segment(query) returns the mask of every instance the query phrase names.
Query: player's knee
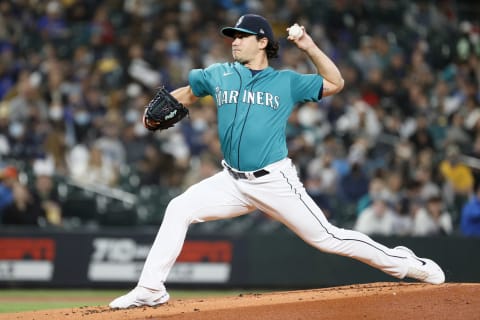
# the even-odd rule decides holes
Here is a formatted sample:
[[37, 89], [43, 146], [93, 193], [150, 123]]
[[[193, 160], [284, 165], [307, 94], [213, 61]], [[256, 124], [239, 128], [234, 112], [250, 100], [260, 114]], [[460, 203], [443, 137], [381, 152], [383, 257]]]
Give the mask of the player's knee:
[[185, 204], [178, 198], [180, 197], [176, 197], [176, 198], [171, 199], [167, 206], [166, 210], [166, 214], [169, 214], [170, 212], [174, 213], [179, 214], [184, 211]]
[[187, 203], [178, 197], [172, 199], [167, 206], [164, 219], [178, 219], [191, 220], [190, 215], [191, 217], [191, 210], [192, 210], [188, 205], [188, 201]]

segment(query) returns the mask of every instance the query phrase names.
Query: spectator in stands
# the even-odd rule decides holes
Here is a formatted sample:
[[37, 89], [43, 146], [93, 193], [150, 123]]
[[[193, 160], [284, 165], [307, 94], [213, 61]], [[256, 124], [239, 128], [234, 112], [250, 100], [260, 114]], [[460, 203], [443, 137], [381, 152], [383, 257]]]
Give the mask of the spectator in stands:
[[365, 79], [372, 69], [377, 69], [381, 68], [381, 63], [380, 59], [378, 55], [375, 51], [373, 45], [373, 41], [371, 36], [366, 35], [360, 38], [360, 44], [358, 49], [351, 52], [351, 56], [352, 60], [358, 69], [360, 69], [362, 77]]
[[40, 202], [33, 198], [27, 187], [19, 183], [16, 183], [13, 188], [13, 202], [8, 205], [4, 210], [2, 220], [3, 224], [16, 225], [24, 225], [41, 226], [45, 225], [45, 218], [46, 214]]
[[[480, 97], [471, 96], [467, 98], [465, 104], [466, 112], [464, 126], [465, 130], [475, 139], [475, 138], [480, 136]], [[479, 73], [479, 80], [480, 78], [480, 71]]]
[[387, 171], [389, 172], [384, 172], [386, 187], [392, 198], [392, 200], [395, 204], [396, 211], [401, 212], [400, 207], [401, 200], [404, 195], [405, 191], [405, 182], [406, 178], [398, 171]]
[[104, 155], [100, 149], [95, 145], [89, 148], [78, 145], [70, 155], [70, 163], [72, 178], [76, 181], [80, 183], [90, 184], [100, 186], [105, 186], [114, 187], [118, 182], [118, 166], [111, 162], [110, 158]]
[[49, 158], [45, 159], [36, 159], [33, 166], [34, 176], [34, 181], [33, 186], [29, 189], [34, 203], [39, 203], [45, 213], [46, 222], [51, 225], [60, 226], [62, 223], [62, 207], [53, 177], [55, 170], [54, 159]]
[[389, 236], [394, 235], [396, 231], [397, 213], [391, 209], [389, 201], [390, 201], [389, 194], [380, 191], [380, 194], [374, 197], [371, 205], [363, 210], [359, 215], [354, 226], [354, 230], [370, 235], [378, 235]]
[[68, 36], [68, 32], [67, 23], [63, 16], [63, 9], [61, 3], [58, 1], [52, 1], [54, 0], [48, 2], [46, 6], [44, 15], [41, 16], [37, 22], [37, 26], [39, 31], [44, 40], [54, 39], [63, 39]]
[[441, 190], [437, 183], [433, 181], [431, 165], [420, 165], [414, 170], [413, 175], [414, 179], [419, 182], [420, 186], [419, 196], [420, 196], [422, 200], [426, 200], [433, 196], [441, 195]]
[[370, 105], [368, 104], [359, 97], [354, 95], [353, 100], [346, 110], [348, 111], [339, 118], [336, 124], [336, 129], [343, 133], [350, 135], [354, 137], [362, 136], [371, 140], [371, 141], [375, 141], [381, 131], [381, 125], [377, 115]]
[[414, 110], [422, 112], [428, 112], [430, 106], [428, 102], [427, 96], [423, 89], [432, 85], [434, 78], [431, 67], [426, 60], [427, 44], [423, 41], [418, 41], [412, 51], [410, 57], [409, 69], [406, 78], [410, 81], [409, 92], [410, 104], [414, 105]]
[[468, 236], [480, 237], [480, 180], [476, 179], [475, 184], [474, 192], [471, 196], [468, 202], [462, 207], [460, 228], [463, 235]]
[[307, 171], [307, 176], [312, 177], [317, 176], [321, 176], [321, 184], [319, 187], [321, 192], [327, 195], [333, 196], [337, 191], [340, 177], [339, 173], [333, 165], [334, 157], [331, 151], [327, 151], [320, 156], [315, 158], [308, 164]]
[[156, 144], [149, 143], [144, 150], [143, 157], [135, 164], [135, 168], [139, 176], [140, 182], [142, 185], [163, 186], [168, 186], [167, 180], [170, 173], [173, 173], [173, 169], [175, 166], [175, 160], [170, 154], [162, 152]]
[[100, 4], [96, 9], [90, 24], [90, 44], [94, 47], [99, 47], [106, 46], [114, 44], [115, 36], [116, 36], [114, 27], [109, 17], [109, 12], [108, 5], [104, 4]]
[[[327, 106], [327, 119], [329, 123], [332, 127], [336, 127], [336, 125], [339, 119], [340, 119], [344, 116], [347, 111], [347, 107], [344, 101], [345, 100], [343, 96], [339, 95], [338, 97], [336, 96], [332, 98], [330, 103]], [[334, 136], [333, 132], [329, 135]]]
[[[300, 7], [297, 1], [185, 1], [125, 0], [120, 4], [107, 1], [2, 1], [0, 13], [0, 157], [28, 162], [40, 155], [54, 154], [56, 158], [56, 172], [70, 175], [71, 169], [65, 169], [62, 160], [65, 152], [78, 151], [77, 145], [89, 145], [97, 139], [105, 140], [103, 128], [119, 126], [122, 131], [124, 119], [128, 125], [119, 147], [109, 142], [102, 144], [115, 161], [123, 158], [121, 148], [126, 149], [128, 164], [133, 165], [143, 153], [133, 152], [142, 149], [143, 137], [161, 146], [162, 152], [171, 152], [184, 168], [206, 151], [216, 158], [221, 157], [216, 132], [215, 110], [207, 100], [199, 100], [199, 108], [191, 108], [191, 122], [185, 121], [178, 129], [154, 135], [138, 136], [139, 132], [131, 119], [139, 119], [130, 111], [143, 112], [142, 97], [131, 106], [126, 103], [111, 107], [116, 94], [128, 93], [132, 83], [142, 85], [143, 101], [149, 89], [161, 83], [169, 87], [186, 84], [186, 71], [194, 67], [210, 65], [204, 61], [219, 60], [230, 55], [230, 47], [222, 41], [216, 41], [216, 25], [229, 25], [233, 16], [254, 9], [274, 17], [274, 28], [284, 31], [286, 26], [302, 17], [316, 39], [320, 39], [323, 47], [340, 65], [346, 81], [344, 94], [324, 99], [318, 107], [318, 112], [325, 111], [327, 117], [312, 129], [293, 122], [289, 129], [298, 131], [290, 142], [298, 146], [294, 154], [302, 174], [306, 173], [314, 154], [325, 154], [323, 150], [311, 150], [324, 148], [333, 137], [344, 150], [349, 150], [357, 137], [362, 133], [377, 143], [371, 145], [364, 167], [367, 178], [372, 178], [372, 166], [385, 168], [387, 172], [398, 171], [404, 178], [417, 177], [418, 159], [428, 147], [434, 155], [445, 149], [448, 141], [460, 143], [461, 151], [478, 159], [480, 151], [470, 154], [473, 140], [480, 140], [479, 85], [480, 81], [478, 27], [469, 6], [456, 7], [444, 2], [397, 2], [393, 1], [349, 2], [303, 1]], [[285, 46], [284, 55], [278, 58], [278, 64], [306, 71], [312, 68], [303, 55]], [[437, 168], [448, 182], [459, 170], [450, 164], [442, 164], [443, 170], [434, 166], [430, 171], [429, 188], [441, 185], [436, 179]], [[346, 153], [334, 151], [332, 166], [342, 178], [348, 169]], [[116, 108], [121, 116], [111, 122], [106, 115]], [[469, 192], [462, 191], [462, 196], [457, 197], [457, 207], [465, 202]], [[316, 143], [326, 134], [325, 143]], [[445, 196], [449, 207], [454, 202]], [[115, 72], [107, 72], [114, 65]], [[196, 122], [194, 111], [200, 116]], [[168, 177], [155, 177], [167, 181]]]
[[1, 103], [0, 101], [0, 159], [4, 159], [10, 155], [10, 148], [11, 148], [9, 139], [8, 134], [9, 121], [8, 116], [8, 107], [6, 103]]
[[328, 220], [332, 222], [335, 218], [334, 214], [336, 213], [332, 210], [332, 206], [330, 196], [326, 193], [322, 187], [322, 174], [316, 174], [307, 176], [305, 183], [305, 187], [307, 192], [317, 205], [321, 208]]
[[340, 191], [341, 195], [348, 205], [349, 204], [356, 206], [357, 201], [363, 196], [368, 193], [369, 179], [364, 170], [364, 168], [361, 162], [356, 162], [356, 161], [352, 163], [350, 172], [343, 177], [340, 181]]
[[[10, 91], [14, 87], [16, 78], [18, 74], [20, 67], [19, 63], [16, 62], [14, 58], [13, 46], [9, 42], [0, 41], [0, 54], [2, 57], [2, 63], [0, 63], [0, 100], [4, 98]], [[3, 18], [0, 22], [0, 28], [3, 30], [8, 30], [7, 23]]]
[[205, 139], [205, 136], [210, 129], [211, 120], [209, 115], [213, 109], [210, 105], [204, 104], [199, 104], [192, 108], [189, 114], [191, 121], [187, 122], [181, 128], [192, 157], [196, 157], [202, 154], [207, 151], [208, 145], [208, 140]]
[[192, 162], [191, 166], [185, 176], [182, 187], [186, 188], [206, 178], [211, 176], [221, 170], [218, 164], [217, 158], [215, 158], [211, 153], [205, 152], [196, 157]]
[[370, 207], [376, 197], [377, 199], [379, 195], [386, 190], [387, 187], [385, 182], [382, 178], [378, 177], [374, 177], [376, 178], [371, 179], [369, 183], [369, 186], [368, 193], [363, 196], [358, 200], [357, 207], [357, 215], [358, 215], [362, 212], [368, 207]]
[[398, 214], [396, 227], [397, 235], [407, 235], [411, 234], [412, 225], [413, 221], [412, 220], [415, 215], [415, 212], [420, 209], [423, 205], [423, 201], [420, 192], [422, 186], [421, 182], [415, 179], [410, 179], [404, 178], [403, 186], [399, 194], [392, 194], [395, 200], [394, 205], [395, 210]]
[[453, 231], [453, 225], [452, 218], [449, 212], [447, 212], [440, 196], [431, 196], [426, 202], [426, 206], [420, 208], [414, 213], [412, 231], [411, 236], [424, 236], [447, 235], [451, 234]]
[[478, 165], [472, 165], [472, 170], [474, 177], [475, 181], [477, 181], [480, 177], [480, 134], [478, 134], [473, 140], [473, 144], [470, 151], [467, 155], [470, 157], [470, 161], [472, 161]]
[[427, 149], [435, 149], [435, 144], [434, 139], [428, 128], [428, 119], [426, 114], [420, 114], [416, 119], [416, 126], [415, 130], [409, 139], [413, 145], [415, 152], [419, 152], [420, 150]]
[[122, 142], [125, 147], [126, 155], [126, 165], [131, 166], [141, 159], [147, 145], [150, 139], [148, 136], [147, 128], [146, 130], [141, 123], [137, 121], [137, 123], [131, 122], [126, 125], [122, 132], [122, 137], [121, 135]]
[[473, 173], [471, 169], [460, 161], [460, 150], [457, 145], [450, 145], [447, 149], [445, 159], [442, 160], [439, 165], [439, 170], [444, 180], [445, 189], [450, 191], [447, 198], [450, 198], [455, 211], [454, 218], [458, 217], [461, 207], [466, 201], [473, 187], [474, 181]]
[[[114, 121], [115, 115], [111, 113], [107, 119], [108, 108], [106, 104], [106, 92], [100, 89], [100, 77], [98, 73], [94, 73], [85, 81], [92, 81], [82, 88], [79, 106], [81, 109], [85, 108], [85, 110], [88, 115], [89, 125], [92, 127], [88, 130], [93, 136], [92, 138], [102, 138], [102, 135], [108, 135], [110, 132], [108, 128], [112, 127], [115, 128], [119, 123]], [[104, 131], [107, 127], [107, 132]], [[107, 126], [108, 123], [111, 126]]]
[[11, 204], [14, 200], [13, 189], [15, 185], [19, 183], [18, 180], [18, 172], [15, 166], [6, 166], [0, 170], [0, 217], [3, 215], [5, 208]]
[[159, 86], [161, 81], [162, 81], [161, 76], [145, 59], [145, 53], [142, 45], [138, 44], [133, 44], [129, 49], [129, 54], [130, 62], [127, 69], [129, 76], [145, 86], [152, 89]]
[[8, 101], [9, 107], [9, 135], [11, 155], [17, 159], [29, 160], [42, 154], [43, 138], [46, 129], [45, 125], [48, 118], [48, 108], [46, 102], [40, 94], [40, 79], [38, 73], [30, 73], [23, 71], [19, 77], [17, 85], [17, 94]]
[[465, 151], [469, 150], [472, 143], [472, 140], [470, 136], [464, 126], [465, 117], [461, 112], [457, 112], [451, 115], [451, 122], [446, 132], [446, 144], [454, 144], [458, 146], [460, 150]]
[[126, 152], [125, 147], [121, 139], [121, 134], [123, 126], [123, 118], [119, 114], [115, 112], [111, 112], [104, 117], [102, 117], [103, 121], [102, 125], [102, 136], [95, 140], [94, 145], [97, 149], [101, 151], [103, 157], [105, 157], [115, 168], [115, 170], [119, 170], [120, 167], [126, 163]]
[[436, 172], [434, 167], [436, 162], [435, 158], [435, 154], [434, 150], [430, 149], [422, 149], [417, 155], [415, 165], [411, 175], [414, 179], [420, 183], [420, 197], [424, 200], [426, 200], [432, 196], [440, 195], [441, 191], [438, 181], [436, 181], [438, 173]]
[[456, 44], [456, 56], [459, 61], [464, 62], [469, 60], [470, 58], [479, 47], [478, 42], [475, 37], [474, 25], [470, 21], [466, 20], [460, 23], [458, 32], [459, 30], [458, 38]]
[[400, 138], [395, 144], [394, 147], [393, 154], [391, 154], [391, 160], [389, 165], [389, 169], [396, 171], [401, 173], [403, 177], [410, 177], [410, 171], [413, 166], [414, 168], [415, 158], [415, 151], [413, 146], [411, 142], [404, 138]]

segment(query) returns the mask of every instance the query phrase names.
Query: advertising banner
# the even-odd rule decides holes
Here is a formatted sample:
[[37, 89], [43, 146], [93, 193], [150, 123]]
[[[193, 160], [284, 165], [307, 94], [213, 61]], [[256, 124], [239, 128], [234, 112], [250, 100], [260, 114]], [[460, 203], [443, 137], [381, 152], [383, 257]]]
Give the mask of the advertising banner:
[[[93, 251], [89, 260], [88, 281], [131, 282], [137, 281], [142, 270], [143, 264], [148, 254], [151, 243], [140, 243], [136, 238], [109, 238], [99, 237], [93, 239]], [[172, 283], [225, 283], [229, 281], [231, 269], [233, 245], [228, 241], [204, 241], [187, 240], [178, 259], [169, 276], [168, 281]]]
[[[183, 248], [167, 279], [168, 286], [201, 287], [253, 287], [310, 288], [397, 280], [372, 267], [349, 258], [321, 252], [308, 245], [293, 234], [280, 232], [275, 234], [245, 234], [233, 236], [223, 235], [216, 236], [195, 234], [187, 238]], [[144, 229], [129, 230], [120, 228], [101, 230], [56, 230], [0, 229], [0, 287], [82, 287], [99, 288], [128, 287], [136, 284], [156, 234], [156, 230]], [[401, 244], [411, 248], [421, 256], [431, 257], [445, 269], [448, 282], [480, 282], [480, 258], [471, 255], [480, 245], [480, 239], [458, 237], [414, 238], [404, 237], [400, 238], [388, 237], [376, 239], [390, 247]]]
[[0, 281], [51, 281], [53, 277], [54, 267], [54, 261], [56, 253], [56, 243], [54, 239], [50, 238], [18, 237], [6, 237], [0, 239]]
[[[18, 231], [0, 235], [0, 285], [43, 284], [50, 286], [126, 286], [137, 282], [154, 239], [155, 234], [147, 232], [130, 232], [130, 236], [125, 236], [126, 232], [119, 231], [107, 232], [39, 232], [39, 236], [32, 236], [31, 232]], [[228, 284], [232, 278], [232, 268], [235, 245], [231, 239], [203, 237], [199, 239], [187, 239], [181, 252], [168, 278], [168, 283], [191, 284], [206, 284], [219, 285]]]

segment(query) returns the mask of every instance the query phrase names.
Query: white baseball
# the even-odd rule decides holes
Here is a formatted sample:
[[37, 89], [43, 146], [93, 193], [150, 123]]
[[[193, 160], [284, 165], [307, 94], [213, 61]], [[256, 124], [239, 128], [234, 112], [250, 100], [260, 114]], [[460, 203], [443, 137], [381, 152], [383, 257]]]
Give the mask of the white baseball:
[[300, 38], [303, 34], [303, 30], [302, 29], [298, 24], [293, 24], [289, 29], [289, 36], [290, 36], [296, 39]]

